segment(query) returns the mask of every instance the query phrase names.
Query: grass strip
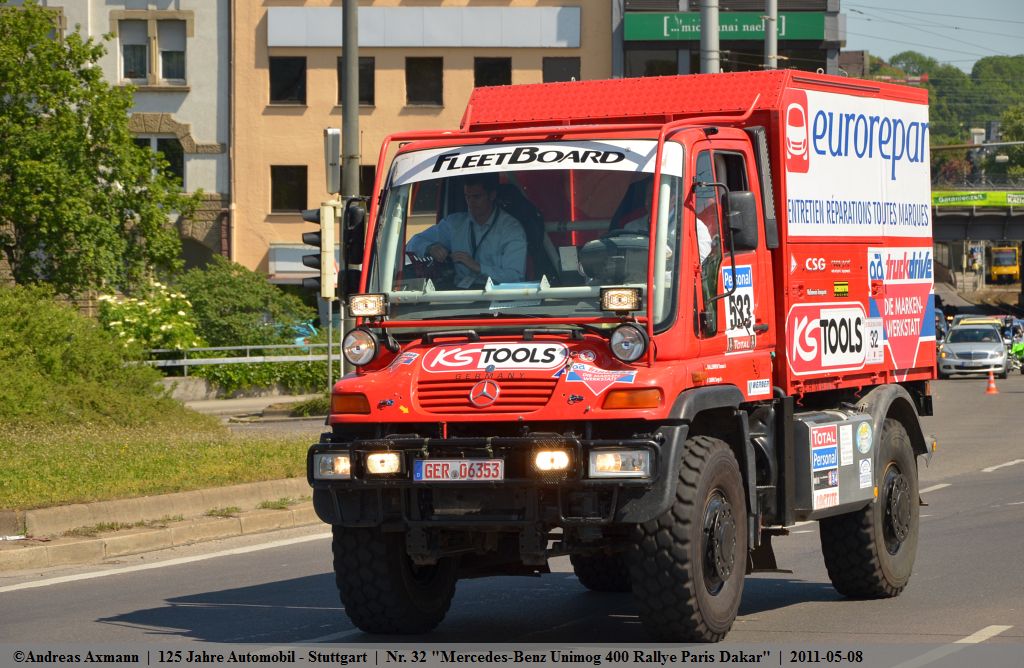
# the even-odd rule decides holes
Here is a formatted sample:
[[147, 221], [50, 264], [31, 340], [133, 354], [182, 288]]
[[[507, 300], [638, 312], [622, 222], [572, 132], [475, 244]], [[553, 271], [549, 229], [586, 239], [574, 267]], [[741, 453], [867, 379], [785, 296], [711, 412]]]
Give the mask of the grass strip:
[[309, 443], [309, 436], [234, 434], [219, 424], [203, 421], [185, 425], [162, 424], [143, 427], [87, 426], [43, 427], [39, 425], [0, 423], [0, 451], [3, 461], [0, 471], [0, 509], [23, 510], [60, 505], [127, 498], [302, 476], [305, 472], [305, 456]]

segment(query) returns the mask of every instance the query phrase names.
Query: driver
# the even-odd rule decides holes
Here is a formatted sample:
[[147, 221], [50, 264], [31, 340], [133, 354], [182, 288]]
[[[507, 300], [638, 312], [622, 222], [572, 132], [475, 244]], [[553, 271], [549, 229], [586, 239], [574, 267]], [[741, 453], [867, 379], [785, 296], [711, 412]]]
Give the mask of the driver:
[[468, 211], [451, 213], [435, 225], [413, 236], [407, 243], [407, 251], [417, 256], [429, 256], [438, 262], [444, 262], [450, 258], [455, 268], [455, 283], [458, 288], [466, 289], [485, 282], [488, 277], [495, 283], [524, 281], [527, 250], [526, 235], [520, 222], [496, 204], [498, 180], [497, 173], [467, 175], [463, 180], [464, 192]]

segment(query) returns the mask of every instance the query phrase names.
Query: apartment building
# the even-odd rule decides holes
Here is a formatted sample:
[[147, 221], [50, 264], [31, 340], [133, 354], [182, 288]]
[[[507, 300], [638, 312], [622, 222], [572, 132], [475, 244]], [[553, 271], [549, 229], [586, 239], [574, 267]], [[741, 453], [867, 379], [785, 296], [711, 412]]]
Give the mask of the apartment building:
[[[359, 64], [360, 182], [364, 194], [372, 188], [379, 146], [388, 133], [420, 129], [457, 128], [472, 88], [479, 86], [606, 78], [611, 75], [611, 6], [606, 1], [527, 0], [364, 0], [359, 6]], [[299, 260], [310, 248], [301, 245], [301, 233], [316, 229], [300, 219], [300, 209], [316, 207], [326, 196], [324, 180], [323, 129], [341, 126], [342, 0], [268, 0], [261, 2], [233, 0], [232, 19], [232, 178], [233, 210], [231, 233], [232, 259], [250, 268], [266, 272], [275, 283], [295, 283], [312, 274]]]
[[191, 219], [179, 221], [186, 265], [200, 264], [214, 254], [229, 254], [229, 160], [230, 0], [41, 0], [40, 4], [57, 12], [62, 32], [77, 30], [99, 42], [108, 33], [115, 35], [100, 63], [106, 79], [115, 85], [134, 85], [136, 90], [128, 122], [138, 144], [162, 152], [187, 192], [203, 191], [202, 206]]

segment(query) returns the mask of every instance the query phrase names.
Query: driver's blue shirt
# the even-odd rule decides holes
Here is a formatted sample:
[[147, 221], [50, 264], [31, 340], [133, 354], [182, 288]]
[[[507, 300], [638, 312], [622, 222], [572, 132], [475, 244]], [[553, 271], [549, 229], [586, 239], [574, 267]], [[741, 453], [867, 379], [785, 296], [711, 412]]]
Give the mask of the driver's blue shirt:
[[462, 287], [468, 287], [469, 282], [488, 277], [495, 283], [524, 281], [527, 250], [526, 236], [521, 224], [511, 215], [496, 206], [485, 225], [477, 224], [468, 212], [460, 212], [449, 214], [437, 224], [413, 236], [406, 245], [406, 250], [416, 256], [426, 257], [428, 248], [436, 242], [448, 249], [449, 253], [466, 252], [480, 264], [480, 270], [477, 274], [461, 263], [455, 261], [456, 283]]

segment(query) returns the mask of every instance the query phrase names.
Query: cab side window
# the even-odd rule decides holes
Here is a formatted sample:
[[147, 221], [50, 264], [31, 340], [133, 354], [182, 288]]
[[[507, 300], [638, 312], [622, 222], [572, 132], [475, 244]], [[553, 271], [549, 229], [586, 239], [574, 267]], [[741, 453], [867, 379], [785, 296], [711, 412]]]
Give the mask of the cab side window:
[[[721, 216], [718, 193], [718, 188], [709, 185], [697, 185], [695, 189], [694, 207], [696, 214], [695, 220], [698, 254], [701, 266], [701, 277], [703, 296], [703, 301], [706, 305], [719, 291], [718, 271], [722, 256], [721, 227]], [[716, 180], [710, 151], [702, 151], [697, 157], [695, 172], [695, 180], [700, 183], [709, 184]]]

